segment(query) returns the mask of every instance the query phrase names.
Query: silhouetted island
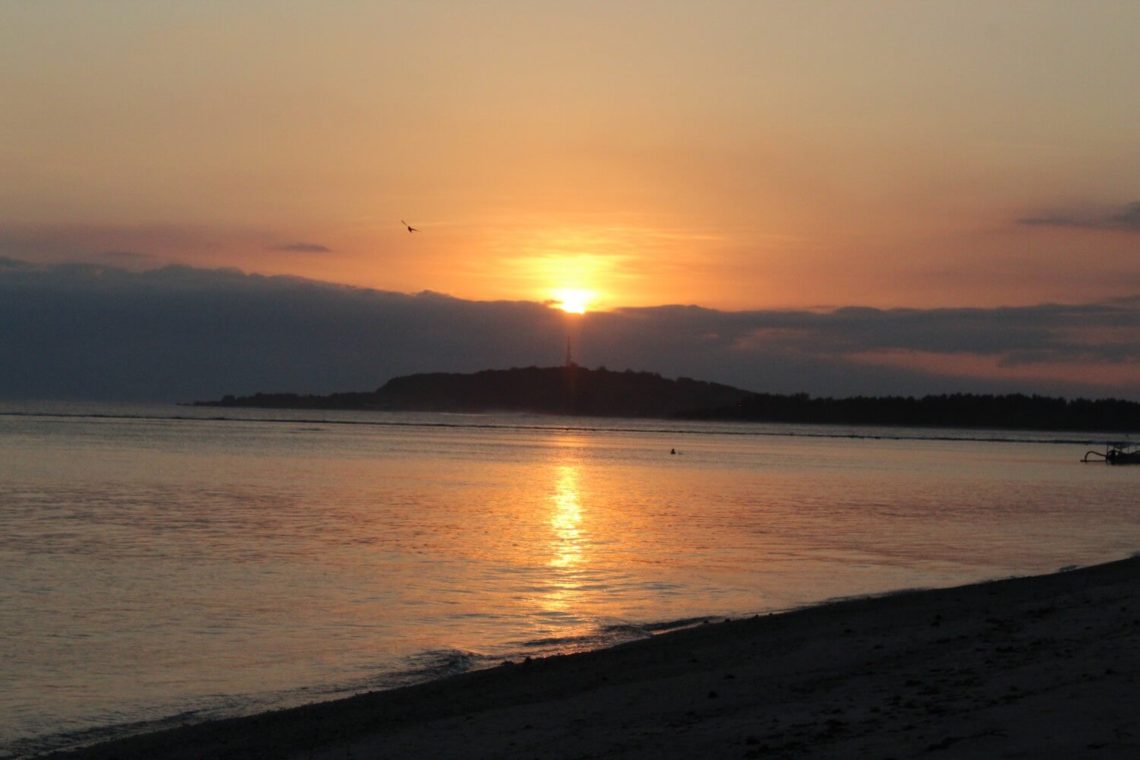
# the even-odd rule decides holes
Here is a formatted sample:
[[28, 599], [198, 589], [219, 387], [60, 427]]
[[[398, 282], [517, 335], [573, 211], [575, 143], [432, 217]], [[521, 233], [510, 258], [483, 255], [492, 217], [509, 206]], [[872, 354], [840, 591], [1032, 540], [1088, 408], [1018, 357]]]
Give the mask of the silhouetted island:
[[288, 393], [262, 393], [241, 397], [230, 395], [216, 401], [195, 401], [194, 406], [358, 410], [462, 412], [508, 411], [568, 415], [799, 423], [1126, 432], [1140, 430], [1140, 403], [1114, 399], [1087, 400], [1013, 394], [1003, 395], [953, 394], [921, 397], [879, 397], [821, 398], [803, 394], [783, 395], [751, 392], [726, 385], [687, 378], [667, 379], [655, 373], [574, 366], [488, 370], [472, 373], [425, 373], [394, 378], [374, 391], [308, 395]]
[[336, 393], [323, 396], [280, 393], [260, 393], [246, 397], [227, 396], [219, 401], [194, 403], [207, 406], [458, 412], [509, 411], [588, 416], [671, 417], [734, 405], [749, 396], [748, 392], [725, 385], [683, 378], [672, 380], [647, 372], [596, 370], [573, 365], [557, 367], [535, 367], [480, 371], [471, 374], [427, 373], [394, 378], [373, 392]]

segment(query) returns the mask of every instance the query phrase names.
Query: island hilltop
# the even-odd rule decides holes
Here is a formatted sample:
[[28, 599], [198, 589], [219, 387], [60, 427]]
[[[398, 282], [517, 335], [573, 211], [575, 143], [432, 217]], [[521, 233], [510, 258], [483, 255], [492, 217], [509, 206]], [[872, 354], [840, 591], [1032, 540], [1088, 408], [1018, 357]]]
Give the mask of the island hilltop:
[[921, 397], [886, 397], [818, 398], [803, 394], [783, 395], [752, 392], [722, 384], [685, 378], [670, 379], [645, 371], [592, 369], [570, 364], [564, 366], [516, 368], [468, 373], [422, 373], [394, 378], [375, 390], [321, 395], [286, 393], [259, 393], [249, 396], [228, 395], [219, 400], [194, 402], [194, 406], [399, 411], [466, 412], [498, 411], [587, 416], [708, 419], [771, 422], [1098, 431], [1124, 433], [1140, 430], [1140, 403], [1114, 399], [1067, 399], [1017, 394], [999, 395], [955, 394]]

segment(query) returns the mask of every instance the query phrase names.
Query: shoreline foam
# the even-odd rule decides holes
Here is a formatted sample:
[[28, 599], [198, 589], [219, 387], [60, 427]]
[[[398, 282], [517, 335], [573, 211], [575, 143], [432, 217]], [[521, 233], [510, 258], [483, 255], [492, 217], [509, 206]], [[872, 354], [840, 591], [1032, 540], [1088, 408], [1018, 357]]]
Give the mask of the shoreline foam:
[[784, 613], [687, 628], [601, 650], [506, 665], [403, 688], [286, 710], [142, 735], [50, 757], [92, 760], [147, 758], [544, 757], [910, 757], [933, 752], [935, 756], [1140, 757], [1140, 557], [1048, 575], [834, 602]]

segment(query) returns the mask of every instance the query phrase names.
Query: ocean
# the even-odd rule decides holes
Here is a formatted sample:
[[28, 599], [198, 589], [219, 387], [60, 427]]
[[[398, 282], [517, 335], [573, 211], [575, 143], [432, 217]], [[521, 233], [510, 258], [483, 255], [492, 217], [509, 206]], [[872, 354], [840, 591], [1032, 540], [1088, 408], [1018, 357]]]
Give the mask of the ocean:
[[1045, 572], [1129, 556], [1140, 549], [1139, 469], [1080, 463], [1087, 448], [1103, 449], [1106, 435], [709, 423], [488, 414], [458, 415], [243, 410], [153, 406], [8, 403], [0, 408], [0, 757], [18, 757], [138, 731], [340, 697], [524, 658], [600, 647], [712, 618], [748, 616], [847, 597]]

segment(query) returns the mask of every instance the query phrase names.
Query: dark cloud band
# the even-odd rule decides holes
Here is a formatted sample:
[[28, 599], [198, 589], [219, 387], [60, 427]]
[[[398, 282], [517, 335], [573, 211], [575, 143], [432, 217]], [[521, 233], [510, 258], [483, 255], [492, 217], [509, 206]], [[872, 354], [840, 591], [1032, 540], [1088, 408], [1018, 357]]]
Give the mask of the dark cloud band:
[[[172, 267], [136, 272], [108, 265], [26, 265], [6, 258], [0, 264], [0, 397], [186, 400], [275, 391], [322, 393], [375, 388], [393, 376], [424, 371], [460, 371], [562, 363], [569, 333], [576, 360], [585, 365], [637, 369], [722, 382], [757, 391], [837, 396], [938, 393], [960, 391], [1137, 397], [1140, 372], [1140, 297], [1096, 303], [991, 309], [873, 309], [720, 311], [692, 306], [630, 308], [571, 317], [538, 302], [472, 302], [429, 292], [411, 295], [224, 270]], [[1022, 374], [1013, 378], [971, 376], [956, 369], [956, 363], [990, 366]], [[1121, 370], [1134, 380], [1107, 384], [1095, 372]], [[1065, 370], [1049, 376], [1049, 367]]]

